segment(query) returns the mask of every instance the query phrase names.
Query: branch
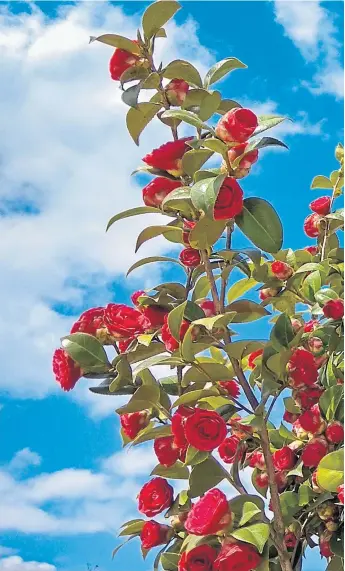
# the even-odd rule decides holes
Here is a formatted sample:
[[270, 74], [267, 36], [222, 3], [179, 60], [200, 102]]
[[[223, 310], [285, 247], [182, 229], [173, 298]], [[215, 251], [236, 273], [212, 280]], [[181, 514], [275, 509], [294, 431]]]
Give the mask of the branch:
[[[321, 251], [321, 262], [325, 259], [326, 255], [326, 245], [330, 227], [330, 221], [327, 221], [326, 226], [324, 232], [323, 241]], [[336, 193], [338, 184], [341, 178], [341, 174], [339, 171], [337, 179], [333, 188], [330, 205], [330, 212], [331, 212], [335, 198], [336, 198]]]

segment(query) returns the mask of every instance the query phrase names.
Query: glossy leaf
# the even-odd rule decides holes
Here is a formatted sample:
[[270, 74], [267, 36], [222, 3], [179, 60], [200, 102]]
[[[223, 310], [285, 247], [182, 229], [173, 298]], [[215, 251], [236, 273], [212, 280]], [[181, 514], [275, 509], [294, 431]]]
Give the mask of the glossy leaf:
[[236, 281], [229, 289], [227, 293], [227, 297], [228, 303], [230, 303], [236, 300], [241, 297], [251, 289], [259, 284], [257, 282], [254, 278], [243, 278], [243, 279]]
[[155, 237], [163, 235], [168, 238], [169, 234], [179, 239], [181, 237], [182, 241], [182, 229], [176, 226], [165, 225], [167, 226], [152, 226], [145, 229], [139, 234], [136, 245], [135, 252], [137, 252], [141, 245], [147, 241]]
[[140, 135], [144, 129], [155, 116], [161, 108], [161, 105], [147, 102], [143, 102], [138, 104], [136, 108], [131, 108], [128, 112], [126, 118], [126, 123], [128, 131], [136, 145], [139, 145], [139, 139]]
[[191, 406], [196, 404], [201, 398], [205, 398], [209, 396], [218, 396], [220, 391], [215, 387], [208, 389], [203, 389], [187, 392], [181, 396], [174, 402], [173, 407], [174, 408], [182, 405], [186, 405]]
[[236, 69], [244, 69], [248, 67], [245, 64], [236, 58], [230, 57], [218, 62], [208, 71], [206, 75], [204, 81], [204, 85], [206, 89], [212, 84], [221, 79], [226, 75]]
[[212, 93], [208, 93], [206, 97], [202, 100], [198, 114], [200, 118], [204, 121], [208, 120], [217, 110], [221, 101], [221, 95], [217, 90]]
[[283, 238], [283, 230], [281, 222], [276, 212], [270, 204], [265, 200], [255, 197], [244, 199], [243, 209], [242, 213], [235, 218], [236, 223], [244, 234], [259, 248], [270, 253], [276, 253], [281, 249]]
[[74, 333], [62, 338], [61, 343], [63, 348], [74, 361], [79, 364], [82, 369], [86, 371], [93, 371], [93, 372], [109, 370], [110, 364], [103, 346], [101, 344], [95, 337], [86, 333]]
[[220, 104], [217, 110], [217, 113], [223, 115], [232, 109], [237, 108], [242, 108], [242, 106], [236, 101], [228, 99], [223, 99]]
[[255, 131], [253, 136], [254, 136], [263, 132], [273, 127], [274, 127], [282, 122], [287, 119], [287, 117], [274, 115], [260, 115], [262, 116], [258, 116], [258, 126]]
[[311, 189], [333, 189], [333, 185], [329, 178], [325, 176], [321, 175], [315, 176], [311, 184]]
[[336, 492], [338, 486], [342, 484], [344, 480], [344, 449], [338, 450], [328, 454], [321, 460], [317, 468], [316, 477], [318, 485], [325, 490], [331, 492]]
[[189, 234], [189, 242], [192, 247], [200, 250], [207, 249], [211, 247], [216, 243], [223, 233], [225, 229], [226, 225], [226, 220], [220, 220], [216, 221], [212, 218], [208, 216], [202, 216], [198, 221], [194, 227]]
[[225, 477], [224, 471], [220, 465], [212, 458], [208, 458], [203, 462], [194, 466], [192, 469], [189, 482], [189, 490], [188, 494], [191, 499], [202, 495], [210, 489], [218, 485]]
[[268, 524], [262, 523], [258, 523], [252, 525], [235, 530], [230, 535], [236, 539], [254, 545], [258, 550], [261, 554], [270, 534], [270, 529]]
[[214, 134], [214, 130], [208, 125], [199, 119], [199, 117], [194, 113], [190, 111], [184, 110], [166, 110], [162, 115], [163, 118], [169, 118], [178, 119], [197, 128], [201, 130], [205, 130]]
[[178, 341], [180, 340], [180, 330], [186, 307], [187, 301], [181, 304], [175, 308], [169, 313], [168, 318], [168, 326], [171, 333], [174, 338]]
[[158, 262], [165, 262], [174, 263], [179, 265], [183, 267], [181, 263], [177, 260], [173, 258], [166, 257], [160, 256], [155, 256], [151, 257], [148, 257], [140, 260], [134, 263], [128, 270], [126, 275], [128, 276], [131, 272], [140, 267], [147, 264]]
[[327, 388], [320, 398], [319, 405], [327, 421], [331, 421], [336, 418], [336, 414], [339, 409], [343, 410], [344, 390], [343, 385], [335, 385]]
[[196, 171], [200, 169], [203, 164], [212, 156], [213, 152], [209, 150], [205, 149], [200, 149], [198, 150], [192, 150], [185, 153], [182, 160], [182, 165], [183, 171], [187, 174], [192, 177]]
[[238, 167], [242, 159], [250, 152], [271, 146], [278, 146], [288, 148], [286, 144], [279, 140], [271, 137], [263, 137], [262, 139], [258, 139], [250, 141], [246, 147], [245, 152], [234, 160], [231, 165], [234, 169]]
[[202, 180], [194, 184], [191, 189], [191, 199], [195, 207], [199, 210], [205, 213], [209, 213], [213, 216], [213, 209], [220, 189], [225, 179], [226, 175], [224, 174]]
[[166, 78], [171, 79], [183, 79], [188, 83], [197, 87], [202, 87], [202, 81], [199, 73], [195, 67], [187, 61], [181, 60], [174, 60], [162, 71], [162, 75]]
[[90, 43], [95, 42], [93, 41], [98, 41], [107, 45], [127, 51], [136, 55], [140, 55], [141, 53], [140, 47], [136, 43], [129, 39], [125, 37], [113, 34], [105, 34], [98, 37], [90, 37]]
[[173, 0], [162, 0], [152, 3], [145, 11], [142, 20], [142, 24], [145, 37], [149, 39], [159, 31], [159, 29], [167, 23], [181, 7], [179, 3]]
[[173, 466], [167, 467], [160, 465], [156, 466], [151, 473], [151, 475], [161, 476], [162, 477], [172, 479], [188, 479], [190, 474], [189, 473], [188, 467], [181, 463], [182, 462], [177, 461]]
[[108, 222], [106, 230], [107, 230], [117, 221], [130, 217], [136, 216], [138, 215], [151, 213], [162, 214], [162, 212], [159, 208], [147, 206], [142, 206], [134, 208], [119, 213], [113, 216]]
[[236, 314], [232, 320], [235, 323], [251, 322], [265, 316], [270, 315], [267, 309], [260, 305], [252, 301], [246, 300], [239, 300], [232, 303], [226, 307], [226, 311], [236, 312]]
[[280, 351], [281, 347], [288, 348], [290, 343], [294, 337], [294, 333], [291, 322], [290, 318], [286, 314], [282, 313], [278, 318], [273, 328], [272, 329], [270, 339], [272, 343], [274, 348], [278, 351]]

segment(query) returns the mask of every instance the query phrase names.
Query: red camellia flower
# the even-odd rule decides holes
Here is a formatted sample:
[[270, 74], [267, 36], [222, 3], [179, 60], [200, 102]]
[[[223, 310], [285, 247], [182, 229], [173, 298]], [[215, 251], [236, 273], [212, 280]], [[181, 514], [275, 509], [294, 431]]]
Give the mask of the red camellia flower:
[[295, 388], [305, 385], [314, 385], [316, 382], [318, 377], [318, 373], [314, 358], [314, 356], [308, 351], [302, 348], [297, 348], [291, 357], [287, 366], [292, 383]]
[[233, 218], [241, 212], [243, 208], [243, 191], [234, 177], [226, 177], [219, 191], [214, 208], [214, 220], [227, 220]]
[[150, 549], [159, 545], [167, 543], [171, 534], [172, 530], [169, 526], [160, 524], [153, 520], [144, 523], [140, 536], [141, 541], [143, 549]]
[[308, 387], [303, 390], [298, 391], [294, 396], [295, 400], [300, 407], [304, 410], [311, 408], [313, 405], [318, 403], [320, 398], [324, 391], [325, 390], [317, 387]]
[[313, 320], [313, 319], [304, 324], [304, 332], [311, 332], [315, 330], [319, 325], [319, 323], [317, 320]]
[[[257, 162], [259, 154], [259, 150], [254, 150], [249, 152], [241, 159], [239, 164], [239, 168], [246, 169], [250, 169], [253, 164]], [[247, 143], [243, 143], [239, 145], [231, 148], [228, 152], [228, 156], [230, 163], [234, 162], [237, 158], [244, 154], [248, 145]]]
[[135, 337], [124, 340], [118, 342], [118, 348], [120, 353], [122, 353], [126, 352], [128, 348], [131, 345], [132, 341], [136, 338], [133, 338]]
[[240, 440], [236, 436], [232, 436], [225, 439], [221, 444], [218, 449], [219, 454], [221, 458], [224, 462], [228, 464], [232, 464], [235, 460], [236, 454], [239, 448]]
[[338, 421], [334, 421], [328, 425], [326, 429], [325, 435], [328, 441], [333, 444], [339, 444], [343, 442], [344, 442], [344, 428], [342, 424]]
[[231, 519], [231, 513], [226, 496], [221, 490], [215, 488], [205, 493], [192, 508], [189, 513], [185, 523], [185, 527], [188, 532], [195, 535], [213, 535], [229, 526]]
[[180, 455], [178, 447], [174, 443], [174, 436], [168, 436], [155, 439], [154, 444], [154, 450], [158, 460], [160, 464], [164, 466], [169, 467], [173, 465], [178, 460]]
[[318, 251], [318, 246], [310, 246], [303, 248], [310, 253], [310, 254], [314, 256], [317, 255], [319, 250]]
[[290, 412], [286, 410], [285, 411], [283, 416], [283, 420], [288, 423], [292, 424], [293, 423], [297, 420], [298, 416], [299, 415]]
[[264, 489], [268, 487], [269, 480], [267, 472], [259, 471], [255, 474], [255, 483], [257, 487]]
[[331, 558], [334, 554], [331, 549], [330, 544], [331, 534], [323, 534], [320, 536], [319, 545], [320, 553], [322, 557]]
[[213, 571], [253, 571], [261, 564], [262, 559], [255, 548], [250, 544], [240, 542], [242, 543], [224, 543], [214, 565]]
[[260, 470], [265, 470], [266, 466], [263, 452], [259, 450], [255, 450], [250, 457], [249, 462], [249, 466], [253, 468], [256, 468]]
[[146, 293], [144, 290], [140, 290], [136, 292], [135, 292], [131, 295], [131, 299], [132, 303], [136, 306], [139, 306], [139, 298], [146, 295]]
[[328, 445], [326, 441], [323, 437], [317, 437], [319, 438], [314, 438], [307, 443], [302, 452], [301, 458], [305, 466], [311, 468], [317, 467], [322, 458], [327, 454], [328, 450]]
[[294, 467], [297, 459], [295, 454], [289, 446], [285, 446], [273, 453], [273, 462], [275, 470], [279, 471], [290, 470]]
[[143, 486], [138, 495], [139, 511], [149, 517], [152, 517], [160, 513], [165, 509], [169, 508], [173, 501], [173, 488], [164, 478], [156, 477]]
[[293, 274], [293, 270], [291, 266], [284, 262], [279, 261], [277, 260], [271, 264], [271, 269], [273, 274], [279, 279], [284, 281], [291, 277]]
[[195, 409], [183, 406], [179, 406], [176, 411], [172, 418], [171, 427], [174, 438], [175, 445], [179, 448], [185, 448], [188, 444], [185, 434], [185, 425], [187, 418], [194, 414], [194, 410]]
[[177, 188], [182, 186], [181, 182], [177, 180], [176, 181], [163, 177], [157, 177], [145, 186], [142, 190], [143, 202], [147, 206], [159, 207], [163, 201], [165, 197]]
[[190, 235], [191, 229], [192, 231], [196, 224], [196, 222], [187, 220], [184, 220], [183, 227], [182, 239], [184, 244], [186, 244], [188, 247], [190, 244]]
[[[118, 81], [123, 73], [129, 68], [136, 65], [140, 58], [139, 56], [123, 49], [117, 48], [111, 58], [109, 64], [109, 68], [110, 74], [112, 79]], [[137, 43], [134, 39], [133, 43]]]
[[216, 315], [216, 311], [214, 302], [212, 300], [204, 299], [206, 300], [198, 301], [198, 304], [204, 312], [206, 317], [211, 317]]
[[187, 93], [189, 89], [189, 86], [187, 82], [181, 79], [172, 79], [165, 88], [165, 92], [168, 102], [173, 106], [180, 106], [184, 101], [186, 97]]
[[145, 409], [144, 411], [133, 412], [120, 415], [120, 421], [122, 429], [126, 436], [132, 440], [137, 436], [139, 432], [149, 424], [150, 418], [148, 413]]
[[240, 394], [240, 389], [239, 385], [237, 381], [233, 379], [234, 380], [224, 381], [220, 381], [219, 384], [228, 394], [230, 396], [234, 398], [238, 398]]
[[60, 349], [56, 349], [53, 355], [52, 367], [56, 380], [64, 391], [69, 391], [74, 388], [76, 383], [82, 375], [82, 372], [80, 368], [63, 349], [59, 348]]
[[82, 313], [78, 320], [74, 324], [71, 329], [71, 334], [79, 332], [87, 333], [91, 335], [96, 335], [97, 330], [104, 327], [104, 307], [99, 307], [95, 308], [92, 308]]
[[334, 299], [336, 300], [331, 299], [324, 305], [323, 310], [324, 316], [335, 320], [341, 319], [344, 315], [344, 301], [341, 299]]
[[314, 213], [313, 213], [306, 218], [304, 222], [304, 230], [305, 234], [309, 237], [316, 237], [319, 235], [320, 231], [320, 226], [321, 218], [318, 214]]
[[198, 450], [210, 451], [218, 447], [226, 437], [227, 429], [224, 419], [215, 411], [199, 409], [195, 409], [194, 414], [188, 417], [185, 423], [185, 435], [188, 443]]
[[243, 108], [236, 108], [225, 113], [219, 121], [215, 129], [217, 136], [226, 143], [236, 142], [243, 143], [253, 134], [258, 125], [258, 120], [256, 115], [251, 110]]
[[191, 248], [186, 248], [182, 250], [179, 256], [181, 263], [187, 267], [194, 268], [200, 264], [201, 263], [201, 259], [199, 251], [195, 249], [190, 247]]
[[[167, 350], [172, 352], [178, 349], [179, 343], [173, 336], [170, 331], [168, 324], [168, 318], [167, 314], [164, 318], [164, 323], [162, 327], [161, 334], [162, 340]], [[185, 334], [188, 329], [190, 324], [184, 319], [181, 324], [180, 331], [180, 340], [182, 340]]]
[[185, 143], [192, 138], [188, 137], [163, 144], [162, 146], [148, 154], [142, 159], [148, 166], [159, 169], [164, 170], [177, 177], [181, 176], [183, 174], [182, 163], [182, 158], [185, 152], [192, 149]]
[[141, 314], [138, 310], [122, 304], [109, 303], [106, 307], [104, 316], [106, 325], [110, 333], [117, 339], [127, 339], [141, 333], [144, 331], [140, 320]]
[[312, 211], [322, 216], [326, 215], [330, 212], [331, 198], [327, 196], [323, 196], [311, 202], [309, 206]]
[[209, 545], [205, 544], [196, 547], [188, 552], [184, 552], [181, 557], [178, 564], [178, 571], [212, 571], [214, 562], [217, 556], [217, 551]]
[[321, 416], [319, 406], [316, 404], [311, 407], [311, 410], [306, 410], [299, 418], [299, 422], [301, 426], [305, 431], [315, 434], [322, 432], [325, 427], [325, 424]]
[[337, 489], [338, 498], [340, 503], [343, 504], [344, 504], [344, 484], [341, 484]]
[[289, 532], [287, 532], [284, 537], [284, 542], [287, 548], [289, 549], [293, 549], [295, 546], [297, 542], [297, 539], [295, 534], [291, 531]]
[[153, 331], [159, 328], [163, 325], [165, 321], [165, 317], [167, 316], [168, 312], [166, 309], [159, 306], [151, 306], [144, 307], [141, 311], [141, 316], [139, 319], [139, 323], [142, 327], [145, 332]]
[[248, 358], [248, 364], [249, 368], [253, 370], [255, 368], [256, 364], [255, 362], [257, 358], [261, 357], [263, 353], [263, 349], [260, 349], [250, 354]]

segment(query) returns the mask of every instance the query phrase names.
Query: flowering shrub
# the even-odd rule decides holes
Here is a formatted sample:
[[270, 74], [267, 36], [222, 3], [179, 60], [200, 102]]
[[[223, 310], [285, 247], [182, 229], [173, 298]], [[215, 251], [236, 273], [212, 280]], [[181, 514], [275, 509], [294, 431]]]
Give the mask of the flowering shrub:
[[[120, 535], [140, 539], [144, 558], [149, 550], [161, 545], [153, 568], [169, 571], [300, 571], [306, 546], [315, 547], [329, 560], [328, 571], [337, 571], [342, 567], [343, 541], [343, 313], [343, 255], [337, 235], [343, 224], [341, 211], [333, 207], [343, 188], [343, 147], [339, 144], [334, 155], [339, 164], [329, 177], [316, 176], [311, 189], [324, 189], [328, 194], [312, 201], [304, 226], [306, 236], [317, 238], [316, 243], [298, 250], [282, 249], [283, 231], [279, 215], [263, 197], [245, 197], [239, 182], [260, 158], [261, 150], [270, 145], [287, 146], [279, 140], [260, 134], [286, 119], [279, 116], [259, 116], [213, 89], [213, 85], [233, 70], [247, 67], [233, 56], [216, 63], [203, 78], [188, 61], [176, 60], [164, 67], [154, 62], [155, 39], [165, 37], [164, 25], [180, 7], [174, 0], [154, 2], [146, 11], [136, 41], [108, 33], [95, 39], [116, 49], [110, 60], [110, 74], [123, 91], [122, 99], [129, 107], [126, 120], [130, 135], [138, 145], [140, 134], [155, 117], [167, 125], [172, 138], [145, 156], [140, 171], [153, 177], [143, 189], [143, 205], [112, 216], [108, 228], [121, 219], [151, 213], [167, 216], [168, 224], [148, 227], [138, 236], [137, 247], [159, 235], [182, 247], [178, 258], [149, 257], [136, 262], [127, 272], [154, 262], [176, 263], [185, 276], [185, 283], [164, 283], [132, 294], [132, 305], [110, 303], [105, 307], [93, 308], [82, 314], [53, 356], [53, 371], [63, 390], [71, 390], [82, 376], [102, 381], [89, 390], [104, 395], [128, 395], [128, 403], [118, 409], [124, 445], [151, 442], [158, 462], [138, 496], [138, 510], [142, 517], [123, 524]], [[271, 330], [268, 340], [236, 339], [236, 325], [270, 317]], [[232, 233], [240, 230], [254, 246], [240, 251], [232, 248]], [[162, 364], [172, 367], [169, 378], [156, 379], [149, 367]], [[281, 425], [276, 426], [269, 420], [273, 408], [280, 403], [283, 408]], [[248, 494], [242, 475], [247, 467], [258, 495]], [[183, 490], [176, 494], [170, 480], [184, 481]], [[229, 496], [219, 487], [225, 479], [234, 490]], [[229, 286], [234, 268], [244, 276]], [[145, 98], [146, 89], [155, 91], [148, 102]], [[151, 518], [165, 516], [165, 524]], [[178, 137], [187, 127], [189, 136]], [[110, 362], [110, 347], [115, 351]]]

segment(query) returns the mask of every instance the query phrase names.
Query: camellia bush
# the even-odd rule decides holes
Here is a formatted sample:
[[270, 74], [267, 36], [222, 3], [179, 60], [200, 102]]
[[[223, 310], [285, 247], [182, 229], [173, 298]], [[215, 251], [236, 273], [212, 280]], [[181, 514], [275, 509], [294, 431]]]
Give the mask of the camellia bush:
[[[52, 358], [54, 373], [63, 390], [69, 391], [81, 377], [101, 381], [89, 390], [102, 395], [128, 395], [128, 403], [118, 409], [124, 446], [151, 442], [158, 462], [137, 496], [139, 517], [123, 524], [119, 536], [141, 541], [142, 556], [159, 546], [153, 569], [171, 571], [300, 571], [307, 547], [316, 547], [328, 563], [328, 571], [343, 569], [343, 440], [343, 253], [337, 235], [343, 226], [341, 210], [335, 207], [335, 200], [342, 194], [344, 153], [342, 144], [335, 151], [335, 170], [328, 176], [315, 176], [311, 188], [326, 194], [313, 200], [303, 229], [316, 243], [298, 250], [282, 249], [283, 230], [279, 215], [264, 197], [245, 197], [240, 183], [268, 145], [287, 146], [281, 141], [261, 134], [286, 119], [280, 116], [259, 116], [236, 101], [224, 98], [213, 85], [232, 71], [247, 67], [233, 56], [214, 64], [203, 79], [190, 62], [176, 59], [164, 67], [154, 59], [156, 39], [167, 37], [163, 27], [180, 7], [176, 1], [157, 1], [146, 9], [136, 40], [109, 33], [93, 39], [116, 48], [110, 60], [110, 75], [123, 91], [122, 99], [129, 107], [126, 119], [129, 134], [138, 146], [140, 133], [155, 119], [167, 126], [166, 141], [144, 157], [136, 172], [152, 177], [142, 191], [143, 205], [112, 216], [107, 229], [120, 220], [139, 215], [159, 213], [158, 225], [146, 227], [138, 236], [136, 248], [158, 236], [165, 237], [174, 252], [178, 243], [181, 247], [178, 258], [149, 257], [136, 262], [128, 271], [156, 262], [175, 265], [185, 276], [183, 283], [171, 282], [133, 293], [130, 305], [114, 303], [84, 311]], [[238, 338], [235, 327], [267, 317], [268, 339]], [[253, 246], [240, 250], [232, 248], [232, 235], [241, 232]], [[169, 365], [172, 376], [156, 379], [151, 366]], [[272, 411], [282, 416], [280, 425], [271, 423]], [[249, 477], [257, 493], [249, 494], [245, 487]], [[174, 493], [173, 481], [178, 480], [178, 493]], [[225, 479], [232, 487], [220, 486]]]

